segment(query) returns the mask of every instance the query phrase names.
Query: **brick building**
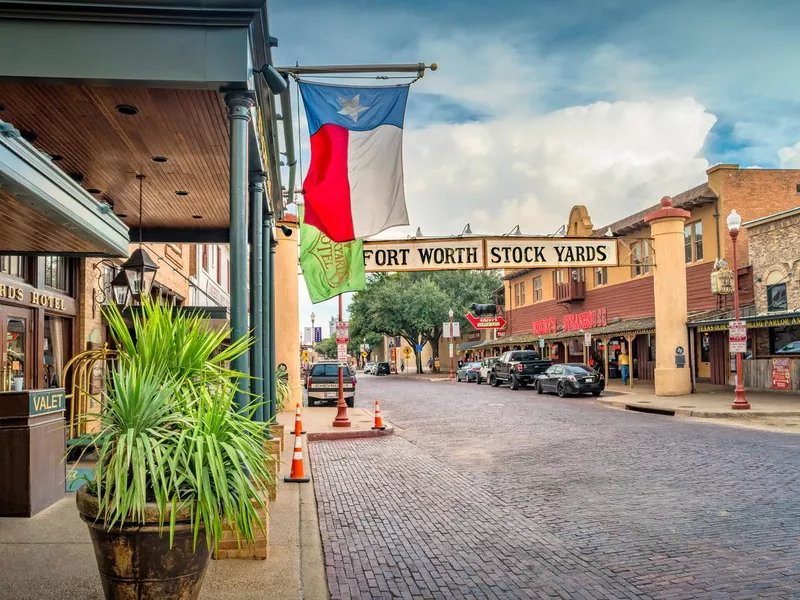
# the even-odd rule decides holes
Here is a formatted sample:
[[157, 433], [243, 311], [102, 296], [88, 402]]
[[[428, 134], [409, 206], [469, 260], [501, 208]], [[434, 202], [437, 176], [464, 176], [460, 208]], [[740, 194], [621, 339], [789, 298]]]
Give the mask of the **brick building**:
[[[633, 377], [645, 380], [653, 379], [655, 363], [655, 307], [652, 266], [659, 261], [654, 255], [650, 229], [644, 218], [660, 207], [655, 205], [608, 225], [596, 228], [584, 206], [574, 206], [570, 212], [565, 235], [569, 237], [616, 237], [619, 241], [620, 264], [616, 267], [569, 269], [526, 269], [507, 273], [503, 292], [507, 328], [497, 340], [485, 342], [482, 346], [496, 352], [515, 348], [536, 348], [556, 362], [581, 361], [592, 358], [606, 370], [610, 378], [618, 376], [616, 356], [621, 349], [626, 348], [631, 355]], [[711, 274], [718, 259], [730, 260], [733, 249], [724, 218], [734, 209], [748, 222], [800, 206], [800, 170], [739, 169], [737, 165], [717, 165], [707, 170], [707, 181], [672, 198], [672, 205], [690, 212], [684, 231], [688, 307], [691, 321], [705, 322], [732, 308], [732, 298], [711, 292]], [[686, 356], [694, 378], [724, 384], [731, 380], [731, 368], [725, 336], [693, 327]], [[746, 228], [739, 236], [739, 283], [742, 304], [752, 313], [754, 287], [748, 247], [748, 232]], [[591, 343], [585, 354], [584, 339], [586, 333], [591, 335]]]

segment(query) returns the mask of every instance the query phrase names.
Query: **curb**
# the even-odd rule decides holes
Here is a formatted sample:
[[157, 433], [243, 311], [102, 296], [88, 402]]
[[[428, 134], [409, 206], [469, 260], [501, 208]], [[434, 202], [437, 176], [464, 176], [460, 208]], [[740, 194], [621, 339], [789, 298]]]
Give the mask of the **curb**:
[[[800, 416], [800, 411], [770, 412], [752, 410], [737, 412], [724, 412], [704, 411], [676, 408], [674, 409], [657, 405], [633, 403], [618, 400], [616, 401], [603, 401], [593, 402], [597, 405], [627, 410], [633, 410], [638, 412], [648, 412], [648, 409], [663, 411], [670, 411], [674, 412], [674, 416], [683, 417], [708, 418], [731, 419], [744, 419], [766, 417], [795, 417]], [[644, 411], [640, 411], [636, 409], [645, 409]]]
[[394, 434], [394, 427], [388, 424], [385, 430], [346, 430], [338, 431], [312, 432], [306, 433], [307, 442], [320, 441], [329, 441], [349, 439], [375, 438], [388, 436]]

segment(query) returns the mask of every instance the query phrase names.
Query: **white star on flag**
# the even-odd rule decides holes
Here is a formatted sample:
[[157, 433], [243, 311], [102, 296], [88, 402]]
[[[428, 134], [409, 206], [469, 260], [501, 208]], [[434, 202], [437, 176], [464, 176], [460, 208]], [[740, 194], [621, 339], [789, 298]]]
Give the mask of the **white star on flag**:
[[351, 118], [355, 124], [357, 123], [360, 113], [365, 111], [372, 107], [368, 106], [364, 106], [360, 105], [360, 94], [356, 94], [353, 98], [347, 100], [342, 97], [337, 97], [337, 101], [341, 104], [342, 108], [337, 113]]

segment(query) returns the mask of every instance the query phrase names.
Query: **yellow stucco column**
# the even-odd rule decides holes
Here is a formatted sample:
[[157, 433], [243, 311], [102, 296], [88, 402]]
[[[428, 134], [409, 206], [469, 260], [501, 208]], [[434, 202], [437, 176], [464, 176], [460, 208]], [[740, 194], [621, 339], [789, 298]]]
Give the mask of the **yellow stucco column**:
[[283, 363], [287, 365], [291, 397], [284, 408], [293, 411], [296, 404], [302, 403], [302, 389], [300, 375], [299, 298], [298, 277], [299, 227], [295, 215], [287, 215], [279, 224], [292, 228], [292, 235], [288, 237], [279, 232], [277, 236], [278, 242], [275, 255], [275, 296], [276, 308], [275, 313], [276, 325], [276, 365]]
[[660, 209], [646, 216], [645, 221], [650, 225], [654, 246], [655, 265], [653, 269], [654, 279], [656, 346], [655, 393], [660, 396], [678, 396], [691, 394], [691, 380], [689, 367], [677, 368], [675, 362], [678, 347], [688, 350], [687, 313], [687, 290], [684, 245], [684, 228], [686, 219], [691, 215], [688, 211], [672, 207], [671, 197], [663, 197]]

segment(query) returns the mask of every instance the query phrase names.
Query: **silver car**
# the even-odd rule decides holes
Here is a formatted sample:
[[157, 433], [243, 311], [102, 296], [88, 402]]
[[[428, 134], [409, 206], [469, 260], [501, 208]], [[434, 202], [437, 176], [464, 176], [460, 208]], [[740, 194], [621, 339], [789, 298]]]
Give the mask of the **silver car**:
[[480, 384], [488, 380], [489, 375], [495, 362], [500, 358], [498, 357], [489, 357], [482, 360], [476, 383]]

